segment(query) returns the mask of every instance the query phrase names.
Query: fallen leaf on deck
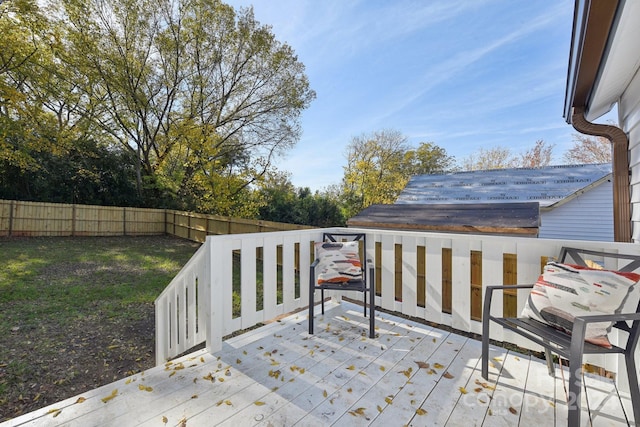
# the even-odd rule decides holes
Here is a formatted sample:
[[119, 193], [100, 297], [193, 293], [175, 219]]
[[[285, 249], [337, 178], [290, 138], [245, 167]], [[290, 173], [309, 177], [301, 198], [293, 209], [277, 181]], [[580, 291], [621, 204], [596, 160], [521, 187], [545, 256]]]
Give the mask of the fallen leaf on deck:
[[232, 402], [229, 400], [225, 400], [224, 403], [228, 406], [232, 406]]
[[191, 399], [195, 399], [199, 397], [198, 396], [197, 394], [194, 395], [193, 396], [192, 394]]
[[380, 368], [379, 369], [384, 372], [386, 369], [384, 366], [380, 366]]
[[383, 409], [380, 405], [377, 405], [377, 409], [380, 413], [384, 410]]
[[176, 374], [176, 371], [174, 371], [170, 373], [169, 377], [171, 377]]
[[355, 370], [355, 366], [353, 365], [349, 365], [351, 366], [347, 367], [348, 370]]
[[59, 409], [51, 409], [46, 413], [49, 414], [53, 414], [53, 416], [54, 418], [58, 416], [61, 412], [61, 410]]
[[145, 386], [141, 384], [140, 383], [139, 388], [138, 386], [139, 390], [150, 392], [153, 391], [153, 388], [149, 386]]
[[217, 406], [223, 405], [221, 404], [225, 402], [222, 400], [219, 401], [217, 402], [216, 405]]
[[427, 411], [421, 408], [419, 408], [416, 410], [416, 414], [418, 415], [422, 415], [420, 416], [427, 414]]
[[103, 403], [106, 403], [116, 397], [118, 392], [118, 389], [114, 389], [110, 395], [101, 399]]
[[243, 353], [245, 355], [247, 355], [248, 354], [246, 350], [244, 350]]
[[162, 418], [162, 422], [165, 424], [169, 423], [168, 422], [168, 420], [166, 416], [163, 416]]
[[200, 358], [200, 362], [203, 363], [205, 363], [205, 361], [204, 357], [201, 356]]
[[184, 418], [180, 420], [180, 422], [179, 426], [181, 427], [185, 427], [187, 426], [187, 422], [186, 418]]
[[220, 382], [224, 382], [225, 381], [224, 378], [220, 377], [221, 378], [218, 378], [219, 383]]
[[393, 402], [393, 396], [391, 395], [386, 397], [385, 398], [385, 402], [388, 404], [392, 404]]
[[478, 393], [482, 391], [482, 388], [480, 387], [477, 388], [476, 389], [475, 387], [474, 392]]
[[325, 390], [323, 390], [323, 397], [325, 397], [325, 399], [328, 395], [327, 391]]
[[261, 401], [258, 401], [254, 402], [254, 405], [258, 406], [262, 406], [265, 405], [265, 402]]
[[79, 397], [76, 401], [75, 403], [77, 404], [82, 403], [86, 401], [86, 398], [83, 397]]
[[241, 359], [237, 358], [239, 359], [236, 359], [236, 363], [239, 364], [243, 363], [242, 362]]
[[415, 362], [418, 366], [420, 368], [428, 369], [430, 366], [430, 364], [425, 362], [419, 361], [415, 361]]
[[519, 412], [514, 408], [512, 407], [509, 407], [509, 412], [510, 412], [515, 415]]
[[466, 389], [463, 387], [459, 387], [459, 391], [463, 394], [467, 394], [468, 393]]
[[203, 379], [207, 380], [212, 381], [214, 380], [214, 376], [213, 378], [212, 373], [207, 374], [209, 375], [203, 377]]
[[449, 379], [451, 379], [455, 377], [447, 371], [443, 374], [443, 375], [444, 378]]
[[352, 392], [352, 388], [351, 387], [347, 389], [347, 392], [351, 393]]
[[230, 370], [227, 369], [225, 373], [225, 376], [231, 376], [231, 374]]
[[435, 369], [441, 369], [445, 367], [445, 366], [439, 363], [435, 363], [434, 366]]

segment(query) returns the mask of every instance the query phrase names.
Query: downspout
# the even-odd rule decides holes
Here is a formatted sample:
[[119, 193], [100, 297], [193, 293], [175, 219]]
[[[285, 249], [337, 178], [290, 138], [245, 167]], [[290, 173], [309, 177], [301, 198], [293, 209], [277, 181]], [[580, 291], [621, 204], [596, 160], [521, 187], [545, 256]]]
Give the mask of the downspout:
[[624, 131], [616, 126], [591, 123], [585, 117], [583, 107], [574, 107], [571, 122], [573, 126], [578, 132], [589, 135], [608, 138], [612, 145], [613, 205], [614, 227], [614, 241], [619, 242], [631, 242], [631, 220], [630, 197], [629, 162], [628, 146], [629, 144], [628, 138]]

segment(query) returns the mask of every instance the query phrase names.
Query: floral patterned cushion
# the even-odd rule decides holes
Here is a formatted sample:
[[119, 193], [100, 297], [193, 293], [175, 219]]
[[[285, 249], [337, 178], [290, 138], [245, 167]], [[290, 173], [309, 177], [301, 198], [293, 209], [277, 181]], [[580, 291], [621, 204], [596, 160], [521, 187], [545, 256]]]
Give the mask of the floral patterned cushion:
[[[573, 325], [573, 321], [576, 316], [619, 313], [628, 298], [636, 287], [636, 283], [640, 280], [640, 275], [635, 273], [628, 273], [550, 262], [545, 267], [542, 274], [534, 286], [522, 313], [523, 316], [532, 318], [571, 333]], [[585, 341], [611, 349], [611, 344], [607, 336], [612, 326], [612, 322], [587, 323]], [[633, 294], [636, 300], [639, 295]]]
[[343, 283], [353, 281], [362, 280], [362, 267], [359, 255], [359, 241], [352, 241], [348, 242], [321, 242], [315, 243], [316, 258], [319, 262], [315, 270], [318, 272], [317, 279], [318, 284], [329, 283]]

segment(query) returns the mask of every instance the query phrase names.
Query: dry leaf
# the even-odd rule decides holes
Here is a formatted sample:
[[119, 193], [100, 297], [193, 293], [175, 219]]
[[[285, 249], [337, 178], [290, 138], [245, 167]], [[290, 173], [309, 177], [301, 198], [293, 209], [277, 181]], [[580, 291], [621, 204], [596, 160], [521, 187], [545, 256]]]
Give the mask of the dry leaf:
[[467, 394], [468, 393], [466, 389], [463, 387], [459, 387], [459, 391], [463, 394]]
[[444, 378], [449, 379], [451, 379], [455, 377], [447, 371], [443, 374], [443, 375]]
[[198, 396], [196, 393], [196, 395], [192, 395], [191, 398], [191, 399], [195, 399], [199, 397]]
[[222, 400], [219, 401], [217, 402], [216, 405], [217, 406], [223, 405], [221, 404], [225, 402]]
[[352, 392], [352, 388], [351, 387], [347, 389], [347, 392], [350, 393]]
[[475, 387], [474, 392], [478, 393], [482, 391], [482, 388], [480, 387], [477, 388], [476, 389]]
[[265, 405], [265, 402], [260, 401], [256, 401], [255, 403], [254, 401], [254, 405], [258, 406], [262, 406]]
[[325, 399], [328, 395], [327, 391], [325, 390], [323, 390], [323, 397], [325, 397]]
[[139, 388], [138, 386], [139, 390], [150, 392], [153, 391], [153, 388], [149, 386], [145, 386], [141, 384], [140, 383]]
[[205, 360], [203, 356], [202, 357], [201, 355], [200, 360], [201, 363], [205, 363]]
[[185, 427], [187, 426], [187, 422], [186, 417], [182, 419], [181, 418], [179, 425], [179, 427]]
[[424, 362], [420, 361], [415, 361], [419, 368], [428, 369], [429, 369], [430, 366], [429, 363]]
[[347, 367], [348, 370], [355, 370], [355, 366], [353, 365], [349, 365], [351, 366]]
[[393, 396], [391, 395], [386, 397], [385, 398], [385, 402], [388, 404], [392, 404], [393, 402]]
[[208, 375], [203, 377], [203, 379], [211, 381], [215, 380], [214, 379], [214, 378], [212, 374], [213, 373], [209, 373]]
[[236, 360], [236, 364], [241, 364], [242, 363], [241, 359], [237, 358]]
[[101, 399], [103, 403], [106, 403], [111, 400], [117, 396], [118, 390], [116, 389], [114, 389], [110, 395]]
[[380, 412], [384, 411], [383, 410], [383, 408], [379, 405], [377, 405], [377, 410]]
[[170, 373], [169, 377], [171, 377], [175, 375], [176, 373], [176, 371], [174, 371]]
[[46, 413], [49, 414], [55, 414], [52, 416], [56, 417], [61, 411], [60, 409], [53, 408], [55, 409], [51, 409]]
[[130, 384], [133, 380], [133, 378], [129, 377], [131, 378], [128, 378], [125, 382], [125, 384]]
[[416, 414], [418, 415], [422, 415], [420, 416], [427, 414], [427, 411], [421, 408], [419, 408], [416, 410]]
[[439, 363], [435, 363], [434, 366], [435, 369], [440, 369], [444, 368], [444, 365], [443, 365]]
[[246, 350], [244, 350], [243, 353], [245, 355], [247, 355], [248, 354]]
[[220, 382], [224, 382], [225, 381], [224, 378], [220, 377], [221, 378], [218, 378], [219, 383]]
[[233, 403], [229, 400], [225, 400], [224, 403], [229, 406], [233, 405], [231, 404]]
[[515, 415], [519, 412], [514, 408], [512, 407], [509, 407], [509, 412], [510, 412]]
[[386, 369], [384, 366], [380, 366], [380, 368], [379, 369], [384, 372]]
[[75, 403], [77, 404], [82, 403], [86, 401], [86, 398], [83, 397], [79, 397], [76, 401]]
[[162, 418], [162, 422], [165, 424], [169, 423], [168, 422], [168, 420], [166, 416], [163, 416]]

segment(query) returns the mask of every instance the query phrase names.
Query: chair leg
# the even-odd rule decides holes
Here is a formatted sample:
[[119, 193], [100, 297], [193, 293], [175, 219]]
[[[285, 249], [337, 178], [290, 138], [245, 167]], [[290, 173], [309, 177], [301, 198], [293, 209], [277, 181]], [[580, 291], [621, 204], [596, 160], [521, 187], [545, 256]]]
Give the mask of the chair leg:
[[325, 299], [324, 294], [324, 289], [321, 289], [321, 299], [322, 315], [326, 314], [325, 313], [324, 302]]
[[309, 326], [309, 334], [314, 334], [314, 296], [315, 290], [313, 286], [310, 286], [309, 293], [309, 320], [308, 318]]
[[369, 289], [369, 296], [370, 300], [369, 307], [370, 305], [369, 313], [370, 317], [369, 322], [369, 337], [373, 339], [374, 337], [375, 339], [375, 293], [373, 289]]
[[630, 391], [633, 410], [635, 425], [640, 425], [640, 387], [638, 383], [638, 379], [635, 361], [634, 349], [625, 351], [625, 362], [627, 370], [628, 379]]
[[551, 377], [555, 377], [555, 369], [553, 361], [553, 356], [550, 350], [551, 349], [545, 348], [545, 357], [549, 374]]
[[362, 290], [363, 296], [363, 311], [364, 309], [363, 317], [367, 318], [366, 317], [366, 305], [367, 307], [366, 298], [366, 290], [364, 290], [363, 292]]
[[570, 355], [569, 378], [568, 411], [568, 427], [576, 427], [580, 426], [581, 408], [582, 375], [582, 353], [574, 352], [572, 351]]
[[488, 380], [488, 368], [489, 346], [489, 316], [484, 315], [482, 319], [482, 342], [481, 365], [481, 376], [486, 380]]

